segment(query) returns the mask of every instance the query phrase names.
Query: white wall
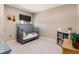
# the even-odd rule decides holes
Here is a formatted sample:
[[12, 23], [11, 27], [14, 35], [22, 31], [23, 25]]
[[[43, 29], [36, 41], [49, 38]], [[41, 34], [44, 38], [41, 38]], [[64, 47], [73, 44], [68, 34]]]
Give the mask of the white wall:
[[77, 33], [79, 33], [79, 4], [77, 4]]
[[[5, 32], [6, 36], [5, 34], [5, 40], [12, 40], [16, 38], [16, 23], [20, 22], [19, 21], [19, 14], [24, 14], [25, 15], [32, 16], [32, 14], [18, 9], [8, 6], [5, 5]], [[7, 20], [7, 16], [8, 14], [13, 15], [15, 15], [16, 21], [14, 23], [13, 21], [9, 21]], [[8, 36], [12, 35], [11, 36], [11, 37]]]
[[59, 7], [49, 10], [45, 11], [35, 14], [35, 20], [34, 18], [35, 24], [35, 26], [39, 26], [40, 30], [41, 37], [42, 36], [49, 38], [56, 38], [56, 35], [58, 28], [62, 28], [63, 30], [67, 31], [68, 27], [71, 27], [73, 30], [73, 32], [76, 32], [76, 5], [65, 5], [60, 7]]
[[[77, 21], [76, 16], [79, 16], [78, 13], [79, 15], [79, 10], [78, 12], [79, 8], [79, 5], [75, 6], [77, 5], [66, 5], [59, 7], [49, 10], [38, 13], [34, 15], [33, 15], [29, 13], [15, 8], [7, 6], [6, 5], [4, 9], [4, 5], [0, 4], [0, 37], [3, 38], [4, 36], [5, 40], [11, 40], [15, 39], [16, 33], [16, 28], [15, 24], [19, 21], [19, 15], [18, 17], [19, 13], [31, 16], [33, 16], [35, 21], [35, 25], [40, 27], [41, 36], [47, 37], [50, 38], [56, 38], [56, 35], [57, 29], [61, 27], [62, 28], [65, 30], [67, 30], [68, 27], [72, 27], [74, 32], [76, 32], [76, 26], [77, 28], [77, 32], [79, 32], [79, 18]], [[8, 14], [15, 15], [16, 17], [16, 22], [12, 22], [11, 20], [11, 22], [7, 21], [6, 17], [7, 15]], [[9, 37], [9, 35], [12, 35], [12, 37]], [[4, 13], [5, 15], [5, 21], [4, 18]], [[5, 31], [5, 36], [4, 33], [4, 29]], [[5, 8], [5, 13], [4, 11]]]
[[0, 4], [0, 38], [3, 38], [4, 40], [4, 5], [2, 4]]

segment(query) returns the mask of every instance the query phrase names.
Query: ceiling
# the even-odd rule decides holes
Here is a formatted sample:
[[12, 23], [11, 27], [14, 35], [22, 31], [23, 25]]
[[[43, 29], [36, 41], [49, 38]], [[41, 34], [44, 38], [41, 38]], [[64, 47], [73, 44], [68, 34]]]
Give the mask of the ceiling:
[[32, 13], [36, 13], [47, 10], [53, 8], [63, 5], [64, 4], [6, 4], [9, 6], [13, 7], [27, 11]]

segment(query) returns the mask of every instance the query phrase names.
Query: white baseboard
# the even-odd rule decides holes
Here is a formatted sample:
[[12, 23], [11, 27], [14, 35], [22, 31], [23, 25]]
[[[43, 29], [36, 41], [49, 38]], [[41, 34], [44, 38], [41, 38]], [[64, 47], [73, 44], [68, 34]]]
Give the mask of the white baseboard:
[[[50, 40], [54, 42], [56, 42], [56, 39], [49, 38], [42, 36], [40, 36], [40, 38]], [[15, 39], [7, 41], [7, 43], [13, 42], [17, 40]]]
[[13, 40], [10, 40], [6, 42], [9, 43], [16, 41], [14, 38]]
[[41, 36], [39, 37], [41, 38], [45, 38], [43, 39], [51, 40], [55, 42], [56, 42], [56, 39], [49, 38]]

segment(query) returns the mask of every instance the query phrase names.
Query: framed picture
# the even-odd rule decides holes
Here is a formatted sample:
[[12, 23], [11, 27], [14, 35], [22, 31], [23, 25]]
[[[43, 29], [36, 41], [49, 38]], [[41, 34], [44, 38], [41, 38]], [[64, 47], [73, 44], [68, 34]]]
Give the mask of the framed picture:
[[8, 14], [7, 16], [7, 20], [15, 22], [15, 15]]
[[7, 20], [10, 20], [11, 22], [12, 19], [10, 14], [7, 15]]
[[13, 14], [13, 22], [15, 22], [15, 16]]

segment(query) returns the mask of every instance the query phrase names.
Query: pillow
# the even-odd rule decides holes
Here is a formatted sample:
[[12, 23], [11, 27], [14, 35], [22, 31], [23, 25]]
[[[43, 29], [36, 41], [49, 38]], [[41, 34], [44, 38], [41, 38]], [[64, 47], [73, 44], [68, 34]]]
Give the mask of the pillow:
[[27, 36], [25, 32], [23, 30], [23, 38], [27, 38], [25, 37]]
[[24, 34], [23, 40], [29, 39], [34, 37], [38, 36], [38, 34], [34, 32], [32, 33], [30, 33], [26, 35], [26, 33], [22, 33]]
[[6, 44], [6, 42], [1, 39], [0, 40], [0, 54], [7, 54], [11, 52], [11, 51], [10, 47]]
[[26, 34], [31, 37], [38, 36], [38, 34], [34, 32], [32, 33]]

